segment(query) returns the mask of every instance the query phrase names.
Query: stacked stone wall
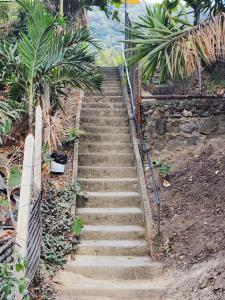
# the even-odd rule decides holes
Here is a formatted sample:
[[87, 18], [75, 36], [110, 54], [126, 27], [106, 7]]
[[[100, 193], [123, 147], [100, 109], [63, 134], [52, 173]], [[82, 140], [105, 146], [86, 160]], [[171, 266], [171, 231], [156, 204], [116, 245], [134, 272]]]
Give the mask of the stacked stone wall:
[[225, 135], [225, 100], [221, 99], [198, 99], [176, 100], [143, 100], [142, 109], [145, 120], [144, 126], [145, 136], [149, 144], [150, 148], [160, 151], [164, 149], [171, 150], [178, 150], [190, 145], [196, 145], [203, 142], [207, 139], [220, 135]]

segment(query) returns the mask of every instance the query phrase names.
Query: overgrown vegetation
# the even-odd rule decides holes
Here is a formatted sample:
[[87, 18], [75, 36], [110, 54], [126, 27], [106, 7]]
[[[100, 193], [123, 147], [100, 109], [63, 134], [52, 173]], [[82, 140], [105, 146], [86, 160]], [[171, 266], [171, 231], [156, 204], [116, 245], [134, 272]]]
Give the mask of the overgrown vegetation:
[[33, 296], [37, 297], [39, 294], [44, 299], [51, 299], [53, 290], [50, 280], [55, 271], [62, 267], [65, 263], [67, 259], [67, 255], [71, 254], [74, 251], [79, 240], [79, 236], [85, 222], [80, 218], [74, 216], [74, 212], [76, 201], [76, 194], [81, 193], [81, 189], [79, 183], [74, 183], [62, 190], [58, 190], [49, 187], [47, 192], [46, 199], [42, 202], [41, 213], [42, 211], [43, 229], [42, 245], [41, 256], [40, 271], [38, 272], [30, 290]]
[[75, 200], [76, 194], [80, 192], [80, 188], [79, 184], [74, 184], [63, 190], [48, 189], [46, 200], [43, 201], [41, 210], [42, 214], [43, 222], [43, 235], [42, 250], [41, 257], [43, 261], [47, 268], [58, 268], [64, 264], [66, 260], [66, 255], [72, 252], [73, 248], [73, 244], [77, 243], [75, 236], [77, 234], [73, 232], [72, 228], [74, 224], [74, 216], [72, 211], [75, 206]]
[[[8, 135], [12, 129], [14, 122], [19, 120], [24, 114], [29, 113], [29, 130], [33, 131], [34, 107], [39, 103], [43, 107], [46, 132], [46, 142], [54, 149], [60, 141], [61, 127], [54, 116], [56, 109], [60, 107], [60, 96], [65, 95], [64, 88], [69, 84], [74, 87], [82, 88], [86, 87], [97, 90], [101, 89], [102, 76], [98, 73], [95, 67], [95, 52], [89, 48], [89, 44], [96, 45], [92, 32], [86, 28], [69, 29], [65, 20], [48, 12], [45, 8], [43, 2], [37, 1], [31, 1], [19, 0], [17, 1], [21, 6], [24, 14], [25, 30], [20, 33], [17, 40], [10, 38], [5, 38], [1, 44], [0, 49], [0, 71], [1, 85], [4, 89], [1, 121], [3, 124], [3, 129], [1, 129], [1, 139], [4, 139], [4, 135]], [[50, 100], [46, 102], [49, 94]]]
[[[140, 22], [133, 22], [132, 26], [129, 26], [131, 48], [133, 55], [130, 60], [131, 64], [139, 61], [143, 61], [143, 76], [148, 79], [152, 77], [156, 72], [160, 72], [160, 81], [170, 78], [174, 79], [180, 77], [182, 78], [191, 75], [197, 70], [201, 71], [201, 64], [209, 66], [217, 60], [224, 56], [224, 16], [218, 8], [218, 6], [212, 6], [211, 1], [186, 1], [189, 6], [194, 10], [194, 24], [191, 23], [184, 6], [178, 1], [170, 1], [164, 0], [162, 4], [157, 4], [146, 8], [146, 17], [140, 18]], [[208, 13], [215, 15], [213, 18], [209, 18], [200, 24], [200, 14], [203, 13], [205, 19]]]
[[27, 289], [27, 279], [21, 274], [20, 276], [20, 272], [24, 272], [26, 268], [27, 263], [22, 258], [18, 257], [15, 263], [9, 263], [5, 262], [0, 264], [0, 276], [1, 288], [0, 286], [1, 298], [3, 300], [8, 300], [14, 293], [16, 291], [21, 295], [22, 299], [27, 300], [31, 300], [29, 293]]

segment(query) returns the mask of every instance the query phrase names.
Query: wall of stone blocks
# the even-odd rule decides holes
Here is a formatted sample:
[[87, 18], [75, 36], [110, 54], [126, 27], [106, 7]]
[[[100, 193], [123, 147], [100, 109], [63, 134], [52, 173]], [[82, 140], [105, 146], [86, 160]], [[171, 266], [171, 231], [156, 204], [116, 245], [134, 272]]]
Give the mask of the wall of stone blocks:
[[156, 150], [160, 151], [164, 149], [173, 151], [174, 150], [178, 150], [184, 148], [185, 146], [196, 145], [203, 142], [207, 139], [220, 135], [225, 135], [225, 99], [198, 99], [176, 100], [143, 100], [142, 105], [142, 110], [144, 118], [144, 129], [145, 137], [150, 148]]

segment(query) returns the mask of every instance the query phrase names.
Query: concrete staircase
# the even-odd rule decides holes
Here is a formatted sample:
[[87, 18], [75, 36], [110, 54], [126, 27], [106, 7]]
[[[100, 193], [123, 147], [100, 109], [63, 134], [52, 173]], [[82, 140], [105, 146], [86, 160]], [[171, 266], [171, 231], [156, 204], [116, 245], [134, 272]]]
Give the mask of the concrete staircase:
[[152, 261], [149, 255], [149, 246], [145, 238], [144, 215], [140, 203], [140, 198], [135, 161], [130, 134], [127, 109], [122, 94], [118, 70], [114, 68], [104, 68], [105, 79], [104, 86], [104, 97], [95, 93], [86, 92], [83, 100], [81, 112], [81, 129], [86, 130], [86, 135], [79, 141], [79, 162], [78, 175], [83, 188], [88, 193], [88, 200], [85, 206], [77, 209], [77, 214], [86, 222], [81, 237], [81, 242], [78, 248], [75, 260], [68, 261], [66, 269], [57, 275], [57, 299], [67, 300], [72, 299], [94, 299], [98, 300], [107, 299], [132, 299], [163, 299], [162, 294], [167, 285], [159, 280], [163, 270], [161, 265]]

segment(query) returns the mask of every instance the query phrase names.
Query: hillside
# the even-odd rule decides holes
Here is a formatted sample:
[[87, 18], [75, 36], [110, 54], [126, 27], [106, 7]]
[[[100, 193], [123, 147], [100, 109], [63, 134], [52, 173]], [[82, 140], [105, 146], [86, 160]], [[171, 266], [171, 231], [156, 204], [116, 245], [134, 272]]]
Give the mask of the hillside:
[[[124, 29], [124, 5], [119, 10], [119, 14], [120, 22], [113, 20], [108, 19], [105, 14], [105, 13], [96, 8], [88, 13], [88, 19], [89, 25], [93, 28], [97, 38], [100, 42], [103, 49], [120, 47], [120, 43], [119, 41], [124, 39], [124, 34], [120, 31]], [[141, 3], [143, 4], [128, 6], [128, 10], [130, 15], [132, 19], [134, 19], [141, 15], [145, 14], [145, 4]]]

